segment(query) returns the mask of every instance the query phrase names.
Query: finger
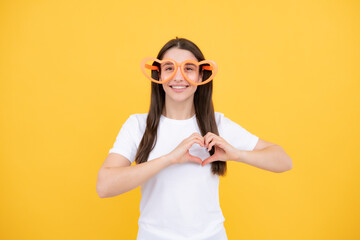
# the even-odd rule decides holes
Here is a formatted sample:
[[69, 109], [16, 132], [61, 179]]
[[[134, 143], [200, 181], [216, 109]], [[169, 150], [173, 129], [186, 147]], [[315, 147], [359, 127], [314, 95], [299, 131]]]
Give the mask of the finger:
[[186, 139], [189, 140], [196, 138], [203, 140], [203, 136], [202, 136], [198, 133], [194, 133], [190, 135], [190, 136]]
[[201, 146], [204, 147], [204, 138], [203, 137], [199, 135], [200, 136], [196, 136], [192, 138], [197, 139], [200, 141], [201, 141], [202, 145], [201, 143]]
[[203, 161], [202, 164], [203, 167], [205, 165], [212, 162], [217, 161], [217, 160], [215, 155], [213, 155]]
[[212, 142], [214, 139], [215, 137], [216, 139], [217, 135], [214, 134], [208, 135], [207, 139], [206, 137], [205, 139], [205, 146], [208, 146], [210, 142]]
[[201, 159], [198, 157], [196, 157], [188, 153], [188, 159], [190, 162], [199, 163], [197, 164], [202, 164], [202, 159]]
[[206, 147], [207, 147], [210, 141], [211, 141], [210, 137], [211, 137], [208, 132], [204, 137], [204, 143]]
[[192, 137], [198, 137], [203, 138], [199, 133], [195, 132], [191, 135], [189, 136]]
[[224, 146], [222, 141], [217, 139], [215, 139], [209, 144], [208, 149], [209, 152], [211, 150], [213, 146], [217, 146], [225, 151]]
[[204, 145], [203, 141], [199, 140], [201, 139], [195, 138], [193, 139], [191, 139], [187, 144], [187, 149], [189, 150], [192, 146], [195, 142], [196, 143], [203, 147], [204, 147]]
[[204, 137], [206, 136], [207, 137], [215, 133], [209, 132], [208, 131]]
[[209, 152], [212, 148], [217, 142], [218, 141], [214, 140], [208, 145], [208, 150]]

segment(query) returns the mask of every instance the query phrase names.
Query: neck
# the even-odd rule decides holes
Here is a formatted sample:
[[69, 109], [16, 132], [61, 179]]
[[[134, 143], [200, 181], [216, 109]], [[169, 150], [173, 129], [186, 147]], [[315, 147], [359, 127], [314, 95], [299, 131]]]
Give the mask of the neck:
[[185, 101], [178, 103], [180, 102], [175, 102], [170, 100], [165, 97], [165, 106], [162, 113], [165, 117], [172, 119], [181, 120], [189, 119], [195, 115], [195, 107], [193, 102], [193, 98], [191, 98]]

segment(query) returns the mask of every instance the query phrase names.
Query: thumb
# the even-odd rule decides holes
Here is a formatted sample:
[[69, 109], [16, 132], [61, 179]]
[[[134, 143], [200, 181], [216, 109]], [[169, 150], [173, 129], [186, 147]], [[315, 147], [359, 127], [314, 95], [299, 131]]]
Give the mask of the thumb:
[[201, 159], [198, 157], [196, 157], [188, 153], [188, 160], [192, 162], [199, 163], [197, 164], [202, 164], [202, 159]]
[[206, 164], [219, 160], [217, 159], [216, 158], [215, 154], [211, 156], [206, 159], [202, 162], [202, 166], [206, 165]]

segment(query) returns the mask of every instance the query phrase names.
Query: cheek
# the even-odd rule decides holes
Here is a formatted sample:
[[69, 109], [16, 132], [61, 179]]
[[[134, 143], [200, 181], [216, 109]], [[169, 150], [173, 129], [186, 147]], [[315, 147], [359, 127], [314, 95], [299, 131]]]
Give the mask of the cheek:
[[191, 89], [188, 89], [193, 93], [195, 93], [197, 89], [197, 86], [190, 86]]
[[164, 91], [167, 92], [171, 90], [170, 87], [166, 86], [168, 85], [161, 84]]

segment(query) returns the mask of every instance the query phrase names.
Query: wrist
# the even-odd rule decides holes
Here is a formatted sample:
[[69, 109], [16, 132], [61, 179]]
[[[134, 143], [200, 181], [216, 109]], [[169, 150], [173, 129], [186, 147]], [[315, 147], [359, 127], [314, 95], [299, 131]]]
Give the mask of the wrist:
[[174, 165], [175, 163], [173, 159], [171, 158], [170, 154], [166, 154], [162, 156], [162, 158], [166, 163], [168, 166]]
[[237, 157], [235, 161], [240, 162], [244, 162], [244, 159], [247, 157], [245, 156], [249, 153], [247, 151], [239, 150], [238, 149]]

